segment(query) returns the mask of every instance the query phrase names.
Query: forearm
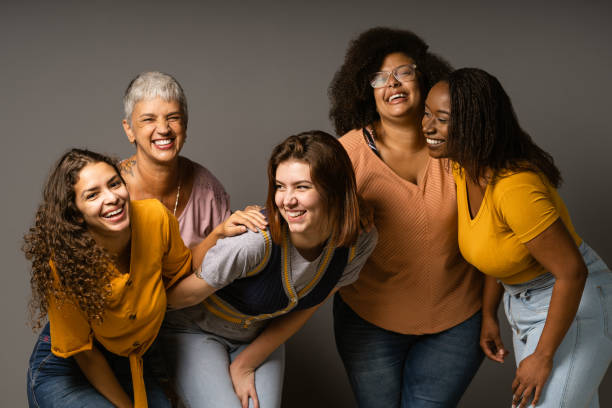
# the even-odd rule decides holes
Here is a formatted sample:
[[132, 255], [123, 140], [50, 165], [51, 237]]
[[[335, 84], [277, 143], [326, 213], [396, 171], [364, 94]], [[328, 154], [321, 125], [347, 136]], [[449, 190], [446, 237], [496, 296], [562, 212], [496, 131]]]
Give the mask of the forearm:
[[196, 271], [200, 269], [205, 256], [209, 249], [213, 247], [219, 239], [224, 238], [223, 229], [223, 224], [219, 224], [204, 240], [191, 249], [192, 255], [192, 270]]
[[133, 407], [133, 403], [121, 386], [103, 354], [94, 345], [92, 350], [78, 353], [74, 357], [81, 370], [92, 386], [113, 404], [120, 408], [129, 408]]
[[485, 276], [485, 280], [483, 290], [483, 305], [482, 307], [483, 319], [488, 319], [490, 318], [497, 321], [497, 312], [500, 301], [504, 290], [502, 285], [498, 282], [496, 278], [489, 276]]
[[578, 273], [570, 277], [557, 278], [554, 285], [545, 325], [541, 336], [535, 349], [534, 354], [538, 354], [552, 358], [572, 323], [579, 306], [587, 275]]
[[284, 343], [303, 326], [314, 313], [318, 309], [319, 305], [308, 309], [290, 312], [290, 313], [281, 317], [273, 319], [270, 323], [257, 338], [238, 355], [232, 364], [244, 368], [255, 369], [266, 360], [271, 353]]
[[170, 309], [180, 309], [195, 305], [201, 302], [217, 290], [210, 285], [203, 279], [198, 276], [194, 273], [180, 281], [178, 284], [167, 290], [167, 307]]

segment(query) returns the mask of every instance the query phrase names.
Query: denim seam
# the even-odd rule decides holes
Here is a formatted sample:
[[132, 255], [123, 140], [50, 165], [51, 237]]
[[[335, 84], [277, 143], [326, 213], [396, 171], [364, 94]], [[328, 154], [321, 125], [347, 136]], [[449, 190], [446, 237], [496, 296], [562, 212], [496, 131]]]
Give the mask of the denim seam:
[[612, 333], [610, 332], [610, 328], [608, 324], [608, 311], [606, 305], [606, 297], [602, 287], [599, 284], [597, 287], [598, 292], [598, 296], [603, 315], [603, 319], [604, 335], [610, 340], [612, 340]]
[[[36, 395], [34, 391], [35, 384], [38, 374], [45, 363], [54, 355], [51, 353], [43, 359], [38, 365], [35, 370], [30, 370], [30, 390], [32, 397], [33, 401], [36, 405], [36, 407], [40, 407], [40, 404], [38, 403]], [[34, 351], [34, 355], [36, 355], [40, 346], [40, 341], [38, 341]]]
[[576, 315], [576, 335], [574, 344], [572, 350], [571, 355], [570, 366], [566, 377], [559, 408], [563, 408], [567, 406], [566, 403], [566, 398], [571, 377], [573, 373], [576, 356], [576, 351], [580, 342], [581, 332], [581, 323], [580, 318]]

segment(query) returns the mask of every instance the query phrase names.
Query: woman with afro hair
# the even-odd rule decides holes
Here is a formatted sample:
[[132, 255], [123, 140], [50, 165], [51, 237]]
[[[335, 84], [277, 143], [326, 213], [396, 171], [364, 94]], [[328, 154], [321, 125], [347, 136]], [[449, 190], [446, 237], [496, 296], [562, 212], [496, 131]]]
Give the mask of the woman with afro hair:
[[425, 97], [431, 86], [450, 71], [449, 63], [428, 51], [427, 43], [410, 31], [379, 27], [365, 31], [350, 43], [344, 62], [333, 78], [329, 91], [331, 102], [330, 117], [354, 166], [359, 193], [374, 208], [374, 221], [379, 234], [378, 245], [365, 265], [357, 282], [340, 290], [334, 301], [334, 326], [337, 345], [359, 407], [455, 407], [482, 362], [483, 356], [480, 347], [482, 276], [462, 259], [457, 242], [456, 192], [451, 167], [447, 161], [429, 157], [426, 139], [421, 128]]

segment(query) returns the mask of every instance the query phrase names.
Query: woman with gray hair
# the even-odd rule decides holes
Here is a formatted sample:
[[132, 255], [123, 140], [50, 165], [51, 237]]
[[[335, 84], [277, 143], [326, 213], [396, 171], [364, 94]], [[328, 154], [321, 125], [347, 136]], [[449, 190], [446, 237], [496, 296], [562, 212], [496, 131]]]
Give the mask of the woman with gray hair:
[[[177, 218], [182, 239], [187, 247], [192, 248], [199, 243], [230, 215], [229, 197], [222, 185], [211, 172], [201, 165], [179, 155], [187, 137], [188, 109], [184, 91], [176, 79], [167, 74], [159, 72], [144, 72], [135, 77], [130, 83], [126, 90], [123, 98], [125, 115], [122, 124], [128, 139], [136, 148], [135, 154], [120, 163], [121, 173], [126, 182], [132, 200], [155, 198], [162, 202]], [[236, 234], [243, 232], [248, 228], [253, 231], [266, 228], [267, 223], [264, 217], [257, 209], [238, 211], [238, 218], [243, 225], [234, 224]], [[166, 322], [182, 322], [186, 317], [187, 311], [173, 311], [166, 314]]]

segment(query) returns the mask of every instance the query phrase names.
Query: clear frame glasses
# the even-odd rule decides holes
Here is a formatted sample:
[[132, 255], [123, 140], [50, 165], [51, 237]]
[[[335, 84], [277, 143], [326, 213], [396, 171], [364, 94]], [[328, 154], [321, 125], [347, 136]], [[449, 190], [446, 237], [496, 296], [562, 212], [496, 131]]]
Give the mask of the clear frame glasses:
[[370, 85], [374, 88], [380, 88], [386, 86], [388, 80], [391, 75], [400, 82], [404, 82], [402, 83], [413, 81], [416, 77], [416, 70], [417, 66], [414, 64], [409, 64], [403, 65], [397, 67], [391, 71], [382, 71], [373, 73], [369, 77], [369, 81]]

